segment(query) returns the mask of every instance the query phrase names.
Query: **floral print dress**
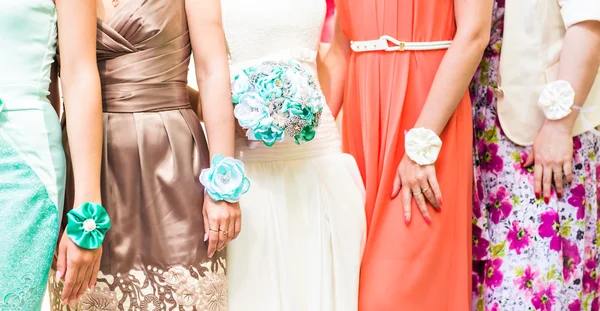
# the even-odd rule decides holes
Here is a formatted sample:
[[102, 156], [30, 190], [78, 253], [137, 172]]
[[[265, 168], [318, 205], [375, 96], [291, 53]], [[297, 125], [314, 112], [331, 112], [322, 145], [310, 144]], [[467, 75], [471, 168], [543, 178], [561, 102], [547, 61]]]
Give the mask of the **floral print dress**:
[[559, 200], [553, 192], [549, 205], [534, 197], [533, 170], [521, 167], [531, 148], [516, 145], [505, 136], [498, 121], [496, 107], [496, 95], [498, 91], [498, 69], [503, 30], [504, 0], [496, 0], [494, 11], [491, 40], [471, 87], [473, 102], [475, 137], [474, 143], [475, 185], [473, 211], [473, 310], [484, 311], [558, 310], [562, 311], [599, 310], [597, 291], [598, 259], [598, 193], [600, 162], [596, 157], [600, 151], [600, 139], [590, 132], [574, 137], [574, 182], [565, 188], [565, 195]]

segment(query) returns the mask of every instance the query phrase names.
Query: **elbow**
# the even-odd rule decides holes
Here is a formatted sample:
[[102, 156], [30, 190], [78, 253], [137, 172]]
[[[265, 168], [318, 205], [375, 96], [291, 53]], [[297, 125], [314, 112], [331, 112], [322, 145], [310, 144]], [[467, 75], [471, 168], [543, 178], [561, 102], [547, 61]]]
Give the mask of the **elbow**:
[[93, 85], [99, 85], [100, 81], [98, 69], [96, 63], [78, 62], [68, 62], [61, 65], [60, 71], [60, 75], [62, 83], [65, 88], [77, 88], [78, 86], [85, 87]]
[[478, 54], [482, 54], [487, 47], [489, 43], [490, 39], [490, 31], [491, 33], [490, 27], [477, 27], [464, 32], [461, 34], [457, 34], [463, 44]]

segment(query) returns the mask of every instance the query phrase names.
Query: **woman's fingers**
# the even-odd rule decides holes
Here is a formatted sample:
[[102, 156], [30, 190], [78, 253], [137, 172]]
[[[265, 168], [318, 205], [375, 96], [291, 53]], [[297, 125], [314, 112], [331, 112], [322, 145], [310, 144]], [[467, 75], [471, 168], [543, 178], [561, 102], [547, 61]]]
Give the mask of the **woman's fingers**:
[[397, 170], [396, 175], [394, 180], [393, 187], [391, 197], [393, 199], [395, 199], [398, 195], [400, 192], [401, 187], [402, 189], [402, 184], [400, 175], [398, 171]]
[[572, 163], [572, 159], [570, 160], [565, 162], [563, 166], [563, 169], [566, 181], [568, 182], [566, 183], [571, 183], [573, 180]]
[[563, 171], [562, 173], [563, 166], [561, 165], [555, 165], [553, 169], [553, 175], [556, 192], [557, 198], [561, 199], [563, 195]]
[[204, 239], [205, 243], [209, 238], [210, 232], [210, 226], [206, 210], [206, 208], [203, 208], [203, 213], [204, 231]]
[[64, 233], [62, 238], [59, 244], [58, 250], [57, 265], [55, 278], [57, 283], [58, 282], [63, 278], [65, 277], [66, 267], [66, 255], [67, 257], [66, 251], [67, 249], [66, 244], [64, 241]]
[[403, 199], [404, 217], [405, 224], [407, 225], [410, 223], [411, 219], [411, 205], [412, 193], [409, 187], [402, 187], [401, 190]]
[[81, 279], [81, 283], [77, 292], [74, 300], [77, 302], [82, 296], [88, 288], [88, 285], [92, 276], [92, 273], [94, 262], [89, 262], [87, 265], [82, 267], [81, 270], [83, 276]]
[[544, 200], [545, 203], [548, 204], [550, 199], [552, 183], [552, 167], [548, 166], [544, 166], [543, 168], [542, 185], [542, 189]]
[[420, 182], [420, 184], [419, 184], [422, 194], [427, 201], [437, 209], [438, 207], [437, 201], [429, 184], [427, 180]]
[[229, 221], [229, 225], [226, 234], [227, 239], [223, 248], [225, 248], [232, 240], [235, 235], [235, 218], [233, 218]]
[[62, 303], [65, 304], [72, 302], [70, 300], [72, 296], [74, 289], [77, 283], [77, 280], [79, 268], [75, 263], [71, 263], [67, 262], [67, 270], [66, 272], [63, 290], [61, 298]]
[[215, 221], [209, 221], [209, 227], [208, 225], [209, 230], [208, 239], [209, 243], [207, 252], [209, 257], [211, 259], [218, 248], [219, 240], [219, 224]]
[[433, 171], [430, 175], [429, 173], [428, 182], [435, 199], [435, 202], [437, 203], [437, 207], [432, 201], [432, 205], [437, 208], [440, 209], [442, 208], [442, 193], [436, 176], [435, 169], [433, 169]]
[[538, 162], [535, 163], [534, 172], [534, 190], [536, 198], [537, 199], [541, 199], [542, 189], [542, 188], [543, 166]]
[[424, 219], [427, 224], [430, 224], [431, 220], [430, 214], [429, 214], [425, 200], [425, 198], [420, 187], [417, 185], [411, 188], [412, 192], [412, 196], [413, 196], [422, 215]]
[[92, 291], [95, 287], [99, 271], [101, 259], [101, 256], [97, 258], [97, 259], [92, 267], [92, 272], [91, 277], [88, 284], [88, 288]]
[[220, 251], [224, 248], [227, 243], [228, 237], [229, 231], [228, 233], [229, 225], [229, 221], [228, 217], [224, 216], [226, 217], [220, 218], [219, 236], [217, 250]]

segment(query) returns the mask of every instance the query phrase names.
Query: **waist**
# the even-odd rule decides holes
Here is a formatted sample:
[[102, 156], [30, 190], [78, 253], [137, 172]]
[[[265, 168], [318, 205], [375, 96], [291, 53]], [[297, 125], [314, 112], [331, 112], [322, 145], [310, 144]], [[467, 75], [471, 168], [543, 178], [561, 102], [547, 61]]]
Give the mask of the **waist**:
[[13, 110], [41, 110], [45, 108], [51, 108], [50, 103], [47, 97], [49, 93], [47, 84], [42, 85], [33, 83], [29, 84], [0, 84], [0, 99], [2, 103], [0, 110], [4, 110], [8, 111]]
[[230, 61], [230, 67], [231, 75], [233, 76], [248, 67], [256, 65], [266, 61], [283, 61], [294, 60], [300, 62], [311, 74], [316, 75], [316, 63], [317, 51], [315, 50], [303, 48], [299, 48], [295, 49], [286, 49], [270, 53], [261, 57], [243, 59], [242, 61], [241, 57], [233, 57]]
[[360, 41], [351, 41], [351, 49], [355, 52], [363, 52], [382, 51], [391, 52], [416, 51], [439, 50], [449, 48], [452, 42], [451, 40], [441, 41], [417, 42], [411, 42], [401, 41], [388, 35], [384, 35], [379, 38], [380, 39]]
[[313, 140], [309, 142], [305, 142], [299, 145], [295, 143], [293, 138], [286, 136], [283, 142], [277, 143], [271, 147], [266, 146], [260, 141], [253, 141], [249, 143], [246, 137], [236, 137], [235, 150], [235, 157], [246, 163], [284, 161], [303, 160], [341, 153], [341, 142], [336, 124], [332, 119], [324, 119], [319, 127]]
[[103, 111], [111, 113], [124, 113], [155, 112], [191, 108], [186, 83], [176, 82], [170, 82], [168, 83], [128, 83], [108, 85], [104, 85], [102, 89], [103, 105]]

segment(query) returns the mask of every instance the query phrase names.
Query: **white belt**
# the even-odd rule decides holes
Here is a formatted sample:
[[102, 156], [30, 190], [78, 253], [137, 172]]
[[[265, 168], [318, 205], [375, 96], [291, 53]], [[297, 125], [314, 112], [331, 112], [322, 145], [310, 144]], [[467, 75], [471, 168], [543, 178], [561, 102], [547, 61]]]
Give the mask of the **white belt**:
[[450, 47], [452, 41], [417, 42], [403, 42], [389, 36], [385, 35], [376, 40], [362, 41], [351, 41], [351, 49], [355, 52], [384, 51], [392, 52], [393, 51], [412, 51], [435, 50], [446, 49]]

